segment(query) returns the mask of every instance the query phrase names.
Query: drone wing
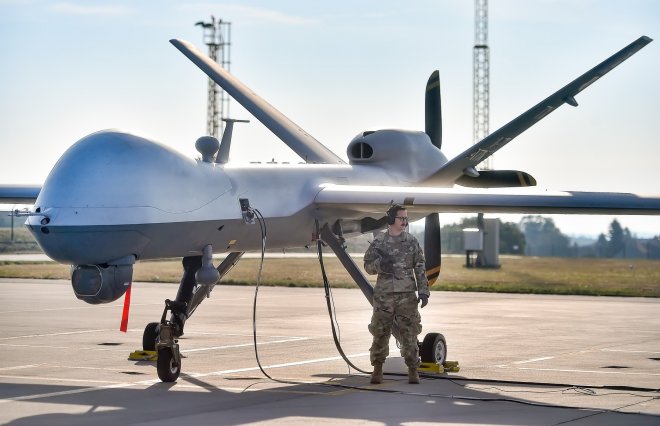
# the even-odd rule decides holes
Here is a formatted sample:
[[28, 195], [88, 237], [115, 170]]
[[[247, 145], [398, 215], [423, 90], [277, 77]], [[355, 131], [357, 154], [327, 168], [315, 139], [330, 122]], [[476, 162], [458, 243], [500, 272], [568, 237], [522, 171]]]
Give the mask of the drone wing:
[[191, 44], [185, 41], [174, 39], [169, 41], [230, 95], [237, 101], [305, 161], [313, 163], [344, 164], [342, 160], [330, 150], [250, 89]]
[[448, 162], [433, 175], [424, 182], [425, 185], [433, 185], [439, 183], [454, 182], [462, 176], [466, 170], [473, 170], [477, 165], [556, 109], [566, 103], [573, 106], [578, 105], [574, 97], [590, 85], [637, 52], [652, 41], [648, 36], [642, 36], [604, 61], [571, 82], [507, 124], [483, 139]]
[[0, 204], [33, 204], [35, 201], [41, 189], [41, 186], [11, 185], [0, 185]]
[[533, 189], [486, 189], [367, 186], [324, 184], [315, 199], [315, 204], [322, 209], [366, 213], [377, 213], [380, 217], [392, 202], [408, 206], [411, 212], [426, 215], [434, 212], [445, 213], [511, 213], [534, 214], [602, 214], [655, 215], [660, 214], [660, 195], [646, 196], [629, 193], [596, 192], [548, 191]]

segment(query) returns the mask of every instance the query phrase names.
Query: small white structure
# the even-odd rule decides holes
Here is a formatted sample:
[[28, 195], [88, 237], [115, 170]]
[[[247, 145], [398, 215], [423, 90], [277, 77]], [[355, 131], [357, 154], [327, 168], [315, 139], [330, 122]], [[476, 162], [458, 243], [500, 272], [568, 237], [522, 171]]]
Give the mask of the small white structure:
[[463, 228], [464, 249], [466, 254], [466, 267], [474, 267], [478, 266], [476, 260], [483, 250], [483, 241], [484, 243], [483, 232], [477, 228]]
[[483, 251], [483, 232], [477, 228], [467, 228], [463, 229], [464, 245], [464, 249], [467, 251]]
[[467, 228], [463, 230], [464, 246], [466, 254], [466, 267], [478, 267], [499, 268], [499, 223], [498, 219], [484, 219], [484, 231], [477, 228]]

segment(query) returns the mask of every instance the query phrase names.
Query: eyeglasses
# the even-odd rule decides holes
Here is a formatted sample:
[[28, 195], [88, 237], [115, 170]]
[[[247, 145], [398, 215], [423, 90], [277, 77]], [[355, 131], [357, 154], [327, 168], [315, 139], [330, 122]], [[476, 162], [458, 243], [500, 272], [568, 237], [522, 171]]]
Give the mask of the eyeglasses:
[[406, 217], [398, 216], [394, 218], [401, 220], [403, 222], [408, 222], [408, 217]]

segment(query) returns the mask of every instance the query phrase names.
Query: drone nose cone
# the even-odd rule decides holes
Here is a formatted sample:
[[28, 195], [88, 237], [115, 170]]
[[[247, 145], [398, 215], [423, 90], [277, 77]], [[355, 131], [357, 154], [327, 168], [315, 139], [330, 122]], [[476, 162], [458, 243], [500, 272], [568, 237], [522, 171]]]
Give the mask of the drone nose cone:
[[[37, 203], [49, 207], [114, 207], [143, 205], [163, 193], [157, 190], [157, 186], [166, 186], [168, 191], [175, 191], [182, 185], [176, 181], [186, 177], [180, 175], [187, 167], [194, 166], [195, 162], [160, 144], [131, 134], [115, 131], [101, 131], [85, 137], [72, 146], [59, 160], [45, 182]], [[168, 196], [161, 199], [167, 200]]]
[[182, 221], [185, 215], [200, 209], [225, 192], [230, 185], [224, 175], [211, 164], [198, 162], [158, 143], [133, 135], [116, 131], [101, 131], [88, 136], [74, 144], [59, 160], [47, 178], [35, 204], [35, 215], [28, 220], [28, 225], [40, 245], [50, 257], [61, 262], [80, 264], [97, 264], [128, 255], [137, 255], [150, 241], [147, 230], [151, 224]]

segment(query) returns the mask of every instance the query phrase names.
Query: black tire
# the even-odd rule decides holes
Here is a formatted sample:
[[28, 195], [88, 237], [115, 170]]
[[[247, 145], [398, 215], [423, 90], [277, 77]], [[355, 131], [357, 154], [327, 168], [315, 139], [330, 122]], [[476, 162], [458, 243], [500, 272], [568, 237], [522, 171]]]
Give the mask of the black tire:
[[178, 378], [181, 371], [181, 364], [175, 361], [173, 352], [171, 348], [163, 348], [158, 351], [157, 368], [158, 376], [162, 382], [175, 382]]
[[420, 348], [420, 356], [422, 362], [426, 362], [442, 364], [447, 360], [447, 346], [446, 341], [443, 335], [439, 333], [428, 333], [425, 337]]
[[143, 340], [142, 342], [144, 351], [155, 351], [156, 340], [159, 335], [159, 322], [153, 322], [146, 325], [143, 334]]

